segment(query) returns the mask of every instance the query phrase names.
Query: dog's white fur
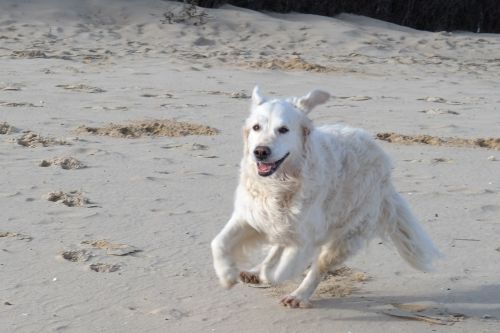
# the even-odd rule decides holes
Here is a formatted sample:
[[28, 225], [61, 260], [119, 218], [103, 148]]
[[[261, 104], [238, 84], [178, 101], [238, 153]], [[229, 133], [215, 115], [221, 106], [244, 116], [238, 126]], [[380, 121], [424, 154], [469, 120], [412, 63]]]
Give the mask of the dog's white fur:
[[[400, 255], [413, 267], [427, 272], [439, 252], [412, 214], [404, 198], [396, 192], [391, 182], [391, 164], [388, 157], [368, 134], [362, 130], [341, 125], [314, 127], [307, 115], [314, 107], [327, 101], [329, 97], [328, 93], [316, 90], [301, 98], [267, 100], [256, 86], [252, 95], [251, 113], [244, 127], [244, 150], [233, 213], [229, 221], [211, 243], [215, 271], [222, 285], [229, 288], [241, 280], [254, 283], [278, 283], [297, 276], [311, 266], [306, 276], [298, 288], [281, 300], [283, 304], [291, 307], [308, 306], [310, 298], [321, 279], [321, 275], [341, 264], [365, 245], [374, 236], [389, 237], [395, 245]], [[261, 264], [249, 271], [240, 271], [242, 260], [240, 254], [263, 241], [271, 246], [268, 255]], [[259, 175], [254, 151], [257, 146], [265, 146], [271, 149], [266, 161], [270, 163], [281, 159], [288, 153], [287, 157], [274, 173], [267, 177]], [[279, 133], [282, 127], [287, 127], [288, 133]]]

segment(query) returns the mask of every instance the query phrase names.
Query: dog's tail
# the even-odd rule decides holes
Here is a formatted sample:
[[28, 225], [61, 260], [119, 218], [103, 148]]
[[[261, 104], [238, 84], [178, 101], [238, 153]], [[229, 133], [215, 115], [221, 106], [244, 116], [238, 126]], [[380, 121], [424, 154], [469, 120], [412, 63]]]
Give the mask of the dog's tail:
[[402, 196], [392, 189], [390, 194], [384, 200], [382, 209], [381, 226], [383, 227], [382, 234], [390, 237], [397, 250], [409, 265], [421, 271], [433, 271], [433, 261], [442, 256], [440, 252], [422, 227], [412, 213], [407, 202]]

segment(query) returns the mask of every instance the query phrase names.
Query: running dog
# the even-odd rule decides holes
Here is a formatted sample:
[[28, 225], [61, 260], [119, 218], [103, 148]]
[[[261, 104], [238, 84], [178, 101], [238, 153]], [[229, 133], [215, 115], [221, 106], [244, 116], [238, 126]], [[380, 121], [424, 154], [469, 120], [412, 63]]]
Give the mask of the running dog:
[[[391, 239], [397, 250], [406, 262], [418, 270], [427, 271], [431, 269], [433, 260], [441, 254], [411, 212], [406, 201], [394, 188], [391, 181], [391, 163], [389, 158], [372, 138], [363, 130], [340, 125], [314, 127], [307, 115], [315, 107], [326, 102], [330, 96], [327, 92], [315, 90], [303, 97], [286, 99], [268, 99], [255, 87], [252, 94], [251, 111], [243, 129], [244, 147], [239, 184], [236, 191], [234, 209], [231, 218], [211, 243], [215, 271], [222, 285], [228, 289], [238, 282], [276, 284], [300, 275], [309, 267], [307, 274], [297, 289], [282, 299], [281, 304], [294, 308], [310, 306], [310, 299], [325, 273], [336, 268], [376, 236]], [[247, 271], [241, 269], [246, 256], [251, 250], [269, 245], [267, 256], [259, 265]]]

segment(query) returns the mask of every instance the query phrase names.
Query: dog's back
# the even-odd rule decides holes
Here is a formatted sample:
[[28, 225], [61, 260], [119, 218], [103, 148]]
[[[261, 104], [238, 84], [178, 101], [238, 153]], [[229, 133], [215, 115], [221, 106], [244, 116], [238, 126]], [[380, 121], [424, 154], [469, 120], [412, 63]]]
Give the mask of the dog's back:
[[330, 226], [330, 244], [339, 244], [350, 249], [351, 255], [375, 235], [391, 239], [401, 256], [413, 267], [423, 271], [430, 271], [434, 258], [439, 256], [439, 252], [411, 212], [405, 199], [395, 191], [390, 178], [392, 165], [389, 157], [369, 134], [363, 130], [342, 125], [318, 127], [311, 136], [311, 144], [315, 146], [316, 159], [329, 162], [316, 164], [325, 170], [318, 171], [318, 175], [330, 174], [335, 176], [327, 182], [316, 180], [329, 190], [325, 199], [326, 217]]

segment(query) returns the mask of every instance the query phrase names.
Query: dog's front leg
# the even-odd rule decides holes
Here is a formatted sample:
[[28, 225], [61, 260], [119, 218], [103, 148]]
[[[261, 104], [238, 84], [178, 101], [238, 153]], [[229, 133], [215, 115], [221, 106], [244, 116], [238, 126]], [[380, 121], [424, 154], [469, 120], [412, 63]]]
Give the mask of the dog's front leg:
[[299, 246], [290, 246], [283, 248], [279, 261], [273, 271], [269, 273], [272, 283], [279, 283], [292, 278], [300, 274], [311, 264], [316, 251], [312, 244], [302, 244]]
[[211, 243], [211, 246], [215, 271], [222, 285], [226, 288], [230, 288], [238, 282], [239, 271], [235, 261], [234, 255], [239, 247], [241, 247], [245, 240], [254, 236], [255, 236], [256, 232], [252, 227], [247, 224], [245, 220], [240, 217], [233, 214], [231, 218], [219, 234], [215, 237]]
[[273, 245], [269, 251], [265, 259], [259, 264], [255, 267], [248, 271], [242, 271], [240, 274], [240, 278], [243, 282], [252, 284], [269, 283], [271, 282], [270, 273], [274, 267], [277, 263], [283, 251], [283, 247], [279, 245]]

